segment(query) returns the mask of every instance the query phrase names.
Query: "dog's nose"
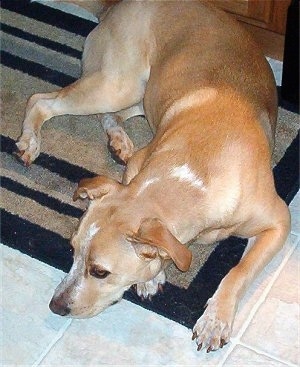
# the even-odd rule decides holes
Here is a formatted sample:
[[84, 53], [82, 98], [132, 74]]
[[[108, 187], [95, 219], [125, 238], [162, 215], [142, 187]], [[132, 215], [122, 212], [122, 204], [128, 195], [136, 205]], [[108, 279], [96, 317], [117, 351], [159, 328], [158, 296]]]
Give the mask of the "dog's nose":
[[52, 312], [61, 316], [65, 316], [69, 314], [70, 313], [70, 309], [67, 305], [62, 298], [52, 298], [52, 299], [50, 302], [49, 307]]

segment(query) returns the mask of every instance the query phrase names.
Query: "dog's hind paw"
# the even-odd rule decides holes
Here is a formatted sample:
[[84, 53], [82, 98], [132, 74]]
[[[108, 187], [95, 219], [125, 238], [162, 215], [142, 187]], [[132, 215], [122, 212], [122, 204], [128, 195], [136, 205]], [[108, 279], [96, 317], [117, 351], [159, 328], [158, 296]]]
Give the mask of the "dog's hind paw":
[[217, 306], [216, 302], [213, 298], [208, 301], [207, 308], [202, 316], [198, 320], [195, 325], [193, 329], [193, 333], [192, 340], [196, 339], [197, 345], [197, 349], [199, 352], [202, 348], [206, 348], [206, 352], [215, 351], [222, 347], [229, 342], [231, 333], [231, 323], [232, 325], [231, 317], [227, 318], [221, 316], [222, 312]]
[[147, 299], [147, 298], [151, 300], [151, 297], [157, 293], [158, 291], [162, 292], [163, 290], [163, 284], [165, 283], [166, 279], [165, 272], [161, 271], [156, 277], [149, 281], [144, 283], [140, 283], [136, 284], [136, 291], [139, 296], [143, 299]]

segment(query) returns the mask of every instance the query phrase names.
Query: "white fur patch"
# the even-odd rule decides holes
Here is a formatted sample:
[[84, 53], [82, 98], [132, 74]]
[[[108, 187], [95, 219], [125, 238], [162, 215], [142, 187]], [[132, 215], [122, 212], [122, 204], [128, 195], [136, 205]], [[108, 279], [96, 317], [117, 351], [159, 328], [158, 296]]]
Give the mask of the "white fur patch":
[[196, 106], [200, 106], [210, 101], [214, 100], [217, 96], [217, 91], [213, 88], [207, 87], [198, 90], [189, 94], [174, 102], [169, 108], [164, 115], [161, 121], [161, 126], [167, 122], [172, 118], [181, 112], [192, 107]]
[[192, 171], [188, 165], [189, 164], [185, 164], [180, 166], [171, 168], [171, 176], [178, 179], [180, 181], [186, 182], [190, 184], [192, 186], [201, 190], [202, 191], [206, 191], [206, 189], [202, 180]]
[[[92, 223], [88, 229], [83, 242], [81, 244], [80, 250], [80, 254], [75, 260], [68, 275], [64, 279], [62, 283], [58, 287], [56, 293], [57, 296], [63, 293], [67, 290], [70, 285], [73, 285], [73, 291], [76, 293], [81, 286], [81, 281], [83, 278], [83, 274], [85, 267], [85, 260], [87, 256], [90, 246], [92, 239], [100, 229], [96, 224], [97, 223]], [[76, 288], [75, 284], [76, 281]]]
[[101, 228], [97, 226], [96, 223], [93, 223], [88, 230], [86, 236], [86, 242], [89, 243], [96, 234], [100, 229]]
[[147, 188], [148, 187], [154, 183], [159, 181], [159, 178], [155, 177], [154, 178], [148, 179], [144, 182], [138, 191], [137, 195], [138, 195], [145, 191]]

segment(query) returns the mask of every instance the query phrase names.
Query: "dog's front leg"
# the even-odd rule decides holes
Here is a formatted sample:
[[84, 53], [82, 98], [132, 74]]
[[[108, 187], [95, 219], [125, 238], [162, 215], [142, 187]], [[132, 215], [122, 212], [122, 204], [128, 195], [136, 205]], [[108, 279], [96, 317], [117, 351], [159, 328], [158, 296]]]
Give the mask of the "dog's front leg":
[[220, 347], [229, 342], [234, 318], [238, 305], [239, 300], [243, 295], [247, 287], [265, 266], [282, 247], [286, 240], [290, 226], [289, 212], [285, 204], [278, 200], [277, 211], [276, 220], [271, 227], [256, 235], [254, 243], [250, 240], [251, 247], [241, 260], [224, 278], [212, 298], [207, 302], [207, 306], [205, 312], [197, 321], [193, 329], [193, 339], [197, 339], [198, 351], [203, 347], [207, 348], [207, 352], [219, 349]]

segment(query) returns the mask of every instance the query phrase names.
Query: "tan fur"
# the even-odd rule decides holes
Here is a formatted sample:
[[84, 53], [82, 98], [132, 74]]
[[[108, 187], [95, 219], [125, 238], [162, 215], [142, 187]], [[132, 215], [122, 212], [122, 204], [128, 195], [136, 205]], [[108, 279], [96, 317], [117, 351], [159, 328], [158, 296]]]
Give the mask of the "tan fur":
[[[127, 164], [122, 184], [104, 177], [82, 181], [74, 195], [75, 199], [87, 197], [92, 201], [72, 239], [75, 252], [74, 266], [56, 291], [50, 305], [51, 309], [58, 314], [85, 317], [94, 315], [121, 298], [125, 290], [135, 283], [140, 296], [153, 295], [165, 280], [163, 269], [169, 261], [174, 261], [180, 269], [186, 271], [190, 263], [190, 251], [183, 245], [196, 238], [204, 244], [219, 240], [232, 235], [251, 238], [251, 246], [238, 265], [229, 272], [208, 304], [204, 314], [195, 324], [194, 333], [199, 349], [205, 346], [208, 351], [217, 349], [229, 340], [235, 313], [240, 299], [251, 281], [282, 247], [289, 232], [290, 221], [288, 209], [276, 193], [271, 168], [271, 157], [277, 113], [276, 89], [270, 68], [257, 46], [243, 29], [226, 14], [200, 1], [149, 1], [137, 2], [125, 1], [111, 7], [100, 25], [95, 28], [87, 38], [83, 58], [83, 75], [77, 82], [55, 93], [34, 95], [28, 103], [22, 134], [18, 143], [20, 160], [29, 165], [38, 155], [40, 147], [40, 130], [44, 121], [54, 116], [69, 114], [115, 113], [115, 120], [106, 120], [106, 128], [114, 149]], [[134, 153], [126, 135], [122, 134], [116, 124], [143, 111], [156, 134], [154, 138], [144, 149]]]

